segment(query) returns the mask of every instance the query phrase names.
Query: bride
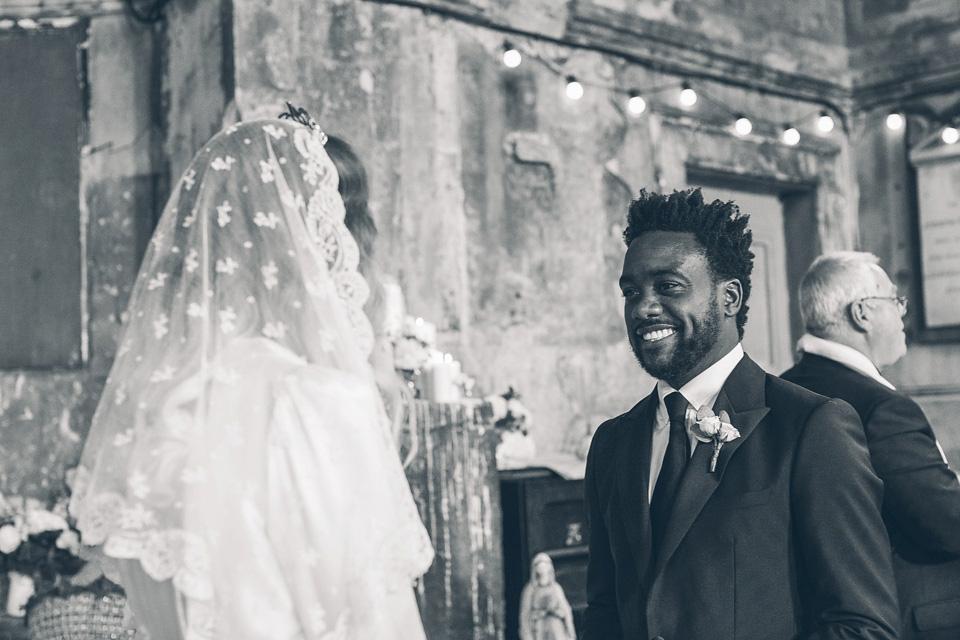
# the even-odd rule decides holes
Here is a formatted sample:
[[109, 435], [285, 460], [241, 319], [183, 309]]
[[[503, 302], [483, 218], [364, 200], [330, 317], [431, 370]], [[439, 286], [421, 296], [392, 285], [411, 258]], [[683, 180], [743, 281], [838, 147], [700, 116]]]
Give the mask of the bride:
[[176, 186], [151, 241], [131, 297], [120, 345], [82, 454], [71, 507], [86, 545], [102, 545], [104, 554], [120, 559], [122, 580], [142, 633], [155, 640], [300, 640], [412, 640], [425, 637], [411, 585], [431, 565], [433, 551], [406, 483], [368, 357], [374, 334], [362, 308], [370, 290], [358, 270], [358, 246], [346, 228], [337, 172], [323, 146], [327, 136], [314, 127], [287, 120], [261, 120], [232, 126], [206, 143]]

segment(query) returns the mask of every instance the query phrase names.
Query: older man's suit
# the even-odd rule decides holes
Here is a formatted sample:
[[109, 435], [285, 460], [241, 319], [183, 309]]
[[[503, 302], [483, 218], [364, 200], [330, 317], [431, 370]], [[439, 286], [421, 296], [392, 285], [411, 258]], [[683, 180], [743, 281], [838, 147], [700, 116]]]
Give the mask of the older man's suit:
[[585, 488], [590, 550], [587, 583], [588, 606], [583, 619], [583, 640], [691, 640], [894, 639], [899, 624], [888, 540], [880, 515], [882, 484], [872, 470], [861, 425], [850, 405], [819, 396], [768, 374], [745, 356], [725, 383], [713, 409], [726, 410], [742, 437], [722, 446], [715, 472], [708, 471], [713, 445], [698, 443], [681, 479], [659, 554], [652, 560], [648, 494], [651, 436], [658, 399], [656, 391], [628, 412], [599, 426], [588, 454]]
[[902, 617], [901, 639], [906, 640], [960, 640], [960, 482], [942, 459], [932, 430], [920, 407], [907, 396], [837, 362], [817, 355], [804, 354], [800, 362], [782, 377], [822, 394], [842, 399], [851, 404], [861, 417], [874, 468], [884, 483], [883, 517], [893, 548], [893, 563]]

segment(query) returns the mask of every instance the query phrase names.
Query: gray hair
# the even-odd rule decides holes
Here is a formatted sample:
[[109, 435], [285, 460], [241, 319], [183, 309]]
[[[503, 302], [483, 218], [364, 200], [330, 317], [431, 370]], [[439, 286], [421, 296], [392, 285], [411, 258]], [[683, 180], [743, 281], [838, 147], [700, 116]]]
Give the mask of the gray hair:
[[807, 332], [821, 337], [830, 332], [831, 327], [843, 323], [850, 304], [861, 298], [875, 294], [878, 284], [878, 272], [882, 272], [878, 257], [870, 253], [854, 251], [839, 251], [821, 255], [811, 265], [802, 279], [799, 289], [799, 304], [802, 319]]

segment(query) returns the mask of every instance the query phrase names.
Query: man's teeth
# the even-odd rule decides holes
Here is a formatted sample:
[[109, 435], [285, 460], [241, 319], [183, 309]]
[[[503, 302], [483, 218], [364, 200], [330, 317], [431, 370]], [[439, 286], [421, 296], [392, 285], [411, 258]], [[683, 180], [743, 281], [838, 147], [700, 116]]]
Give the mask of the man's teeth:
[[647, 332], [642, 334], [642, 339], [645, 341], [658, 341], [676, 333], [676, 330], [672, 328], [668, 328]]

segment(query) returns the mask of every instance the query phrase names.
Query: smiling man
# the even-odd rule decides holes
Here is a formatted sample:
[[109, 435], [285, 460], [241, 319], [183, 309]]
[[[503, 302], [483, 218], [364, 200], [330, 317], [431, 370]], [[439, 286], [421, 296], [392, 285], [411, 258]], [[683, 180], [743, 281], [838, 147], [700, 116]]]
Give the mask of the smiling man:
[[704, 203], [699, 189], [663, 195], [643, 191], [630, 207], [624, 239], [627, 247], [620, 283], [629, 342], [642, 367], [659, 380], [653, 392], [629, 411], [597, 427], [587, 462], [585, 492], [590, 550], [582, 640], [733, 640], [896, 639], [898, 614], [889, 546], [880, 514], [882, 484], [871, 468], [863, 430], [856, 413], [845, 402], [827, 399], [766, 373], [745, 354], [740, 344], [746, 321], [753, 257], [747, 221], [732, 203]]

